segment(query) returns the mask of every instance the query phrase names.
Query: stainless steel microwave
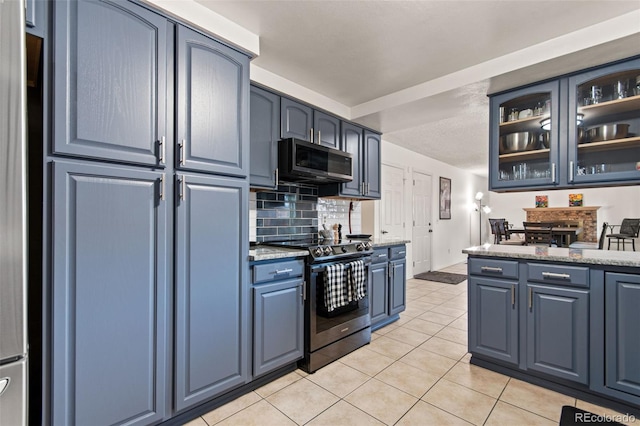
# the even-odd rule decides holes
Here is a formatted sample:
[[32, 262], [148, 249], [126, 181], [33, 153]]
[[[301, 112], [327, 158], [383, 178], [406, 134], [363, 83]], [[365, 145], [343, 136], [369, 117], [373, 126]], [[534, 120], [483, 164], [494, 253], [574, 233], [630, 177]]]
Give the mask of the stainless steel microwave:
[[285, 181], [315, 183], [320, 184], [334, 182], [348, 182], [353, 180], [353, 159], [351, 154], [343, 151], [294, 138], [279, 140], [278, 159], [279, 177]]

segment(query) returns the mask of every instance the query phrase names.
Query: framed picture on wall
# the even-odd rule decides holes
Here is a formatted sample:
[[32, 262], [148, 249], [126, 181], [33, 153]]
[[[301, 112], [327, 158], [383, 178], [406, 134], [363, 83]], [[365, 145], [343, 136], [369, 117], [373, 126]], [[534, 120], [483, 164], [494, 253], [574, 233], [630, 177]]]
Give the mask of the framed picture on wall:
[[439, 219], [451, 219], [451, 179], [443, 177], [440, 177], [439, 186]]

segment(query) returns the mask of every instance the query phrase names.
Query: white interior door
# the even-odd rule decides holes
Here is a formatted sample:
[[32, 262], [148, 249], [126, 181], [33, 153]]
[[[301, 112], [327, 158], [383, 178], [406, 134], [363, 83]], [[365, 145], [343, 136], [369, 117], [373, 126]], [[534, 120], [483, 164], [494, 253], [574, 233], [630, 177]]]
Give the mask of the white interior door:
[[403, 168], [382, 164], [382, 192], [381, 199], [380, 230], [382, 238], [391, 237], [399, 239], [404, 239], [404, 172]]
[[432, 222], [431, 218], [432, 192], [432, 176], [417, 172], [413, 172], [413, 217], [412, 240], [413, 264], [413, 273], [414, 275], [431, 270], [431, 244]]

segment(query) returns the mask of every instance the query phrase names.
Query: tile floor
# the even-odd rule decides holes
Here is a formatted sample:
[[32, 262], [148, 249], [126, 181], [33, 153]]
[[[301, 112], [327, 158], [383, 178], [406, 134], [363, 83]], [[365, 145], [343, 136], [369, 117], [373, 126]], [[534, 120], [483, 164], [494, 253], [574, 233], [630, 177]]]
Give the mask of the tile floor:
[[[192, 421], [187, 426], [238, 425], [331, 425], [558, 425], [562, 405], [573, 405], [601, 415], [618, 414], [610, 410], [468, 364], [470, 356], [467, 352], [467, 281], [454, 285], [411, 279], [407, 283], [407, 307], [398, 321], [373, 333], [371, 343], [312, 374], [297, 370]], [[466, 274], [466, 264], [462, 263], [442, 270], [448, 272]]]

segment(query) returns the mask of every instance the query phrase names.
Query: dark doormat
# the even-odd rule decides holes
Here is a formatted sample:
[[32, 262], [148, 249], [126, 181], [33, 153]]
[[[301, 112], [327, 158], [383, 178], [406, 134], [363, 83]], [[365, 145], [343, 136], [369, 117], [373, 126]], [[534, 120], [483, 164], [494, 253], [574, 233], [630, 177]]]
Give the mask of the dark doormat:
[[419, 279], [432, 281], [450, 284], [457, 284], [467, 279], [467, 275], [458, 274], [443, 272], [433, 271], [418, 274], [414, 276], [415, 279]]
[[618, 425], [623, 426], [625, 425], [614, 420], [614, 416], [605, 416], [596, 414], [571, 406], [565, 406], [562, 407], [560, 422], [559, 425], [562, 426], [590, 425], [594, 426], [599, 425]]

